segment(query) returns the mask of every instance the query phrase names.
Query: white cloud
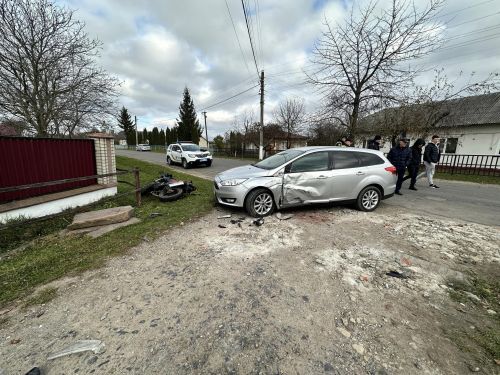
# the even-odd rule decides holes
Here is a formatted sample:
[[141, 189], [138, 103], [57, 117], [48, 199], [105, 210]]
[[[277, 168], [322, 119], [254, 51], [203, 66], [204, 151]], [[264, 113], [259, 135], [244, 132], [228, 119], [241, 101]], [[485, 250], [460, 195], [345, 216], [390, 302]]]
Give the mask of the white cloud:
[[[97, 37], [104, 43], [101, 62], [105, 69], [123, 80], [121, 101], [143, 125], [172, 125], [177, 114], [184, 87], [189, 87], [198, 110], [243, 91], [258, 83], [257, 74], [251, 53], [240, 1], [228, 0], [244, 56], [239, 48], [224, 0], [202, 1], [193, 0], [177, 1], [152, 0], [145, 2], [130, 0], [56, 0], [77, 10], [76, 17], [86, 22], [89, 35]], [[323, 27], [323, 20], [341, 21], [354, 0], [305, 0], [301, 1], [259, 0], [260, 34], [258, 30], [256, 19], [252, 17], [257, 60], [260, 68], [264, 66], [266, 77], [265, 119], [270, 121], [273, 109], [281, 99], [287, 96], [297, 96], [305, 99], [306, 108], [313, 109], [318, 101], [314, 90], [303, 84], [304, 78], [303, 69], [310, 69], [309, 54]], [[500, 11], [500, 1], [473, 3], [463, 0], [449, 0], [442, 9], [439, 20], [446, 24], [444, 48], [418, 63], [423, 65], [443, 67], [451, 77], [460, 71], [469, 72], [475, 70], [479, 77], [495, 70], [500, 72], [500, 30], [494, 28], [499, 17], [490, 16]], [[244, 94], [208, 110], [209, 138], [228, 130], [235, 115], [251, 107], [257, 115], [259, 102], [258, 87]], [[427, 0], [416, 0], [418, 6], [426, 5]], [[423, 76], [421, 82], [428, 82], [430, 76]], [[467, 46], [463, 42], [478, 39]], [[482, 17], [487, 17], [471, 22], [467, 21]], [[492, 29], [477, 32], [488, 27]]]

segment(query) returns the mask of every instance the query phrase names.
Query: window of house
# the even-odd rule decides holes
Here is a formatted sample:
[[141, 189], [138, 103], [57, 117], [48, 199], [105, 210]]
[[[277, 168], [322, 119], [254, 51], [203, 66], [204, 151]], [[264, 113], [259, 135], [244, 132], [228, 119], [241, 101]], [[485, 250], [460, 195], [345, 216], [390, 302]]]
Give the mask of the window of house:
[[456, 153], [457, 146], [458, 142], [458, 138], [447, 138], [446, 141], [445, 153]]
[[293, 162], [291, 166], [290, 173], [311, 172], [318, 171], [322, 171], [329, 170], [329, 157], [328, 152], [317, 152], [312, 154], [309, 154]]
[[444, 152], [446, 141], [448, 139], [444, 138], [442, 138], [440, 139], [439, 148], [439, 152], [442, 153]]
[[357, 156], [357, 152], [347, 151], [333, 151], [333, 157], [334, 169], [339, 169], [354, 168], [359, 167], [359, 161]]

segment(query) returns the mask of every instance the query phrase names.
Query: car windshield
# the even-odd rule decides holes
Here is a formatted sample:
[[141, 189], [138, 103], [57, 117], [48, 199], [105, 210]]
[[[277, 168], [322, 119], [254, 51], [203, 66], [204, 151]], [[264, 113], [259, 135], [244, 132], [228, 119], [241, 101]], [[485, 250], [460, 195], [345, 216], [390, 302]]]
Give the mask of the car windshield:
[[184, 144], [186, 145], [182, 145], [182, 149], [185, 151], [200, 151], [200, 150], [199, 146], [192, 144], [194, 145], [188, 144]]
[[304, 151], [290, 149], [290, 150], [283, 151], [279, 153], [269, 157], [253, 165], [256, 167], [269, 170], [276, 168], [304, 153]]

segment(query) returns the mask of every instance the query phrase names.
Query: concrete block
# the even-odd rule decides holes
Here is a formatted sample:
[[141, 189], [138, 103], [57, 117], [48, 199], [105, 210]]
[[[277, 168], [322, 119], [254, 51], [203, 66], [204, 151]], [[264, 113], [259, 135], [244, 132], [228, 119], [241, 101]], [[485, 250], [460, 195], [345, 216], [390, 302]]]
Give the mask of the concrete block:
[[73, 221], [67, 228], [71, 230], [92, 227], [111, 224], [117, 223], [124, 222], [130, 219], [132, 215], [133, 211], [133, 207], [129, 206], [121, 206], [123, 207], [118, 207], [95, 211], [83, 213], [75, 215]]

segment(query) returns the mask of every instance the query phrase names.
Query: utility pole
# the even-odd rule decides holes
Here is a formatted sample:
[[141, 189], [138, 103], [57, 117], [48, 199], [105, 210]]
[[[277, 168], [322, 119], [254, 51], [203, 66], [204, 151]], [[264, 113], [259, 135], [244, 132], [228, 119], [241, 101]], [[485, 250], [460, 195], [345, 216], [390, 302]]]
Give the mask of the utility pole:
[[135, 127], [136, 139], [136, 148], [138, 144], [138, 138], [137, 123], [137, 118], [138, 117], [134, 116]]
[[207, 125], [206, 121], [207, 119], [207, 113], [208, 112], [204, 111], [202, 113], [204, 116], [205, 132], [207, 144], [207, 151], [211, 151], [209, 149], [209, 145], [207, 129]]
[[261, 160], [264, 158], [263, 145], [264, 142], [263, 137], [264, 115], [264, 70], [261, 71], [260, 80], [260, 133], [259, 154], [259, 160]]

